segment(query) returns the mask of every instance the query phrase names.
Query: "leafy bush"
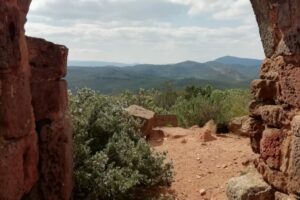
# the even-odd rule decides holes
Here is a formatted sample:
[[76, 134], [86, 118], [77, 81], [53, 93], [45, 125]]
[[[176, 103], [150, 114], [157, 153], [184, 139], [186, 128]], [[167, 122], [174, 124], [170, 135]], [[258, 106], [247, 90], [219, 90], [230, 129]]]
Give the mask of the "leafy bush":
[[157, 94], [154, 97], [154, 101], [156, 105], [166, 111], [166, 112], [170, 110], [171, 107], [175, 104], [176, 100], [179, 95], [178, 92], [176, 92], [173, 85], [171, 84], [173, 83], [168, 81], [164, 83]]
[[150, 89], [146, 90], [141, 88], [137, 93], [129, 92], [131, 91], [126, 91], [114, 97], [121, 101], [127, 106], [134, 105], [132, 104], [138, 105], [150, 110], [154, 111], [155, 113], [162, 114], [168, 114], [170, 110], [171, 107], [175, 104], [176, 100], [179, 95], [179, 91], [175, 91], [174, 87], [171, 82], [165, 82], [158, 91], [158, 89]]
[[250, 101], [250, 93], [246, 90], [235, 89], [222, 91], [220, 90], [214, 90], [209, 87], [203, 89], [199, 89], [192, 87], [188, 87], [190, 88], [186, 88], [184, 95], [179, 97], [176, 102], [174, 106], [172, 107], [171, 112], [177, 115], [179, 122], [181, 126], [188, 127], [194, 125], [198, 125], [202, 126], [208, 121], [212, 119], [217, 123], [221, 124], [225, 124], [229, 122], [232, 118], [248, 114], [248, 105]]
[[76, 95], [70, 95], [70, 111], [72, 116], [74, 129], [75, 175], [74, 199], [101, 200], [106, 200], [111, 199], [115, 200], [130, 199], [137, 199], [136, 195], [142, 190], [156, 186], [165, 186], [170, 185], [173, 180], [172, 168], [172, 164], [167, 162], [165, 153], [162, 154], [153, 152], [149, 145], [139, 135], [139, 123], [122, 111], [126, 101], [119, 101], [114, 98], [100, 95], [91, 90], [83, 89], [78, 91]]
[[165, 113], [167, 112], [165, 107], [161, 106], [160, 103], [159, 97], [162, 95], [163, 95], [160, 91], [153, 89], [146, 90], [144, 89], [140, 89], [137, 93], [133, 93], [129, 91], [126, 91], [115, 97], [119, 101], [123, 102], [124, 106], [129, 107], [127, 106], [134, 105], [138, 105], [150, 110], [151, 110], [157, 113]]

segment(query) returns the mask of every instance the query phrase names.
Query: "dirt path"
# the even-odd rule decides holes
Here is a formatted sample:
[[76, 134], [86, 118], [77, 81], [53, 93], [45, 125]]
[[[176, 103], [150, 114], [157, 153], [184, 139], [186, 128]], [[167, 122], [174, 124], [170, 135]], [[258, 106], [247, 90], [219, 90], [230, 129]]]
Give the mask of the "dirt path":
[[199, 131], [192, 131], [187, 129], [177, 128], [162, 128], [167, 136], [162, 144], [154, 147], [158, 151], [168, 151], [168, 158], [172, 160], [174, 164], [175, 177], [175, 181], [170, 189], [175, 191], [178, 200], [195, 200], [208, 199], [221, 200], [226, 199], [226, 183], [231, 177], [238, 176], [245, 167], [242, 163], [254, 157], [249, 143], [249, 139], [232, 135], [228, 135], [223, 137], [217, 137], [217, 140], [205, 143], [201, 142], [199, 138]]

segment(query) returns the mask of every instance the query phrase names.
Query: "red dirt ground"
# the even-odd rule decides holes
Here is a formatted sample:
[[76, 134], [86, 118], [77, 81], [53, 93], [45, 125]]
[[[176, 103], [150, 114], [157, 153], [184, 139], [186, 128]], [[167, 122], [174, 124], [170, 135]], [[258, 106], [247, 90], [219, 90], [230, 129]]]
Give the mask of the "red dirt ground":
[[152, 141], [152, 145], [156, 151], [168, 151], [168, 158], [173, 161], [175, 174], [175, 181], [169, 189], [175, 191], [176, 199], [179, 200], [199, 200], [203, 199], [214, 200], [226, 200], [226, 186], [227, 182], [231, 177], [238, 176], [246, 167], [241, 163], [243, 163], [254, 158], [255, 155], [251, 151], [249, 138], [241, 137], [230, 134], [224, 135], [222, 137], [216, 136], [217, 140], [205, 143], [200, 140], [201, 129], [194, 130], [178, 128], [160, 128], [165, 132], [166, 137], [162, 143], [156, 143]]

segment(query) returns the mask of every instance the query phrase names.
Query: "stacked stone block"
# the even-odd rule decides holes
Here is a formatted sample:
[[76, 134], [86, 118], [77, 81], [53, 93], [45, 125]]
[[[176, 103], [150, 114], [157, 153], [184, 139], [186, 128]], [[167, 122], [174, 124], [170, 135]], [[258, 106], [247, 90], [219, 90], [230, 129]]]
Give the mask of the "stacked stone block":
[[250, 132], [253, 151], [260, 155], [255, 163], [258, 170], [266, 181], [278, 191], [295, 196], [300, 196], [300, 92], [300, 1], [296, 0], [251, 0], [258, 24], [266, 57], [262, 65], [259, 79], [252, 82], [251, 88], [254, 99], [250, 106], [250, 110], [252, 119], [252, 124]]

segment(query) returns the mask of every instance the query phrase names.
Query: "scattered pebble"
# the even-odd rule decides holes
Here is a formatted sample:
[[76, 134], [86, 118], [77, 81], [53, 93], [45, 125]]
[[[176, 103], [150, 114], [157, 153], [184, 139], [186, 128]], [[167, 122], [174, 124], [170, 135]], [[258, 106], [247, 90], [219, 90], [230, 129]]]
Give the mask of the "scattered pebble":
[[182, 144], [186, 144], [187, 143], [187, 139], [183, 139], [181, 142]]
[[202, 189], [199, 191], [201, 196], [204, 196], [206, 194], [206, 190], [204, 189]]
[[[217, 142], [207, 143], [203, 143], [197, 139], [197, 135], [189, 135], [189, 136], [175, 140], [168, 138], [168, 142], [163, 143], [161, 146], [155, 146], [155, 149], [162, 151], [169, 151], [168, 155], [170, 159], [174, 159], [175, 169], [177, 178], [172, 186], [172, 190], [176, 191], [177, 196], [175, 197], [179, 200], [202, 199], [212, 200], [225, 199], [226, 193], [226, 185], [229, 179], [236, 174], [238, 174], [242, 167], [242, 161], [252, 158], [250, 153], [252, 153], [251, 149], [246, 150], [239, 144], [247, 144], [249, 143], [248, 139], [243, 139], [243, 141], [238, 141], [234, 138], [220, 138]], [[186, 142], [188, 144], [177, 145]], [[227, 148], [229, 144], [231, 148]]]

